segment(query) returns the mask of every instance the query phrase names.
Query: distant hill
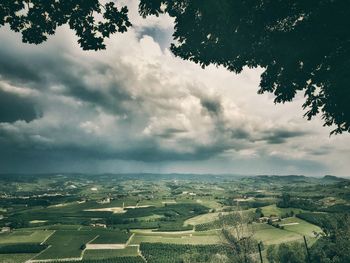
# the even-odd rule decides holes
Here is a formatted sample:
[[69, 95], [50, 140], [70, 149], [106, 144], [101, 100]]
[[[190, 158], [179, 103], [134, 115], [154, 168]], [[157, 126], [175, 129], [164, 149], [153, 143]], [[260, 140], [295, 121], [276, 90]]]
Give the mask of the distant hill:
[[322, 176], [322, 180], [330, 182], [336, 182], [349, 181], [349, 179], [347, 179], [331, 175], [325, 175], [323, 178]]

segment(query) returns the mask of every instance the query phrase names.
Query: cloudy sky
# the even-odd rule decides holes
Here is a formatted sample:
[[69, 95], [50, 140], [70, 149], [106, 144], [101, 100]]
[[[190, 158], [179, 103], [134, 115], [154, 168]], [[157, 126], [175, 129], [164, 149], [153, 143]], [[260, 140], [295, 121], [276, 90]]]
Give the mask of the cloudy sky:
[[172, 20], [168, 17], [142, 19], [137, 14], [137, 1], [129, 0], [128, 5], [131, 10], [131, 21], [134, 26], [128, 33], [115, 35], [107, 41], [107, 50], [98, 52], [81, 50], [72, 31], [62, 26], [45, 44], [37, 46], [22, 44], [20, 35], [12, 32], [6, 27], [0, 27], [0, 172], [93, 172], [218, 173], [249, 174], [294, 174], [317, 175], [331, 174], [343, 176], [350, 176], [350, 135], [346, 134], [329, 137], [330, 128], [324, 128], [320, 119], [308, 121], [302, 117], [303, 113], [301, 106], [304, 100], [301, 93], [292, 103], [275, 105], [271, 94], [257, 95], [260, 69], [245, 70], [238, 76], [222, 68], [210, 67], [203, 70], [196, 64], [176, 58], [169, 50], [173, 25]]

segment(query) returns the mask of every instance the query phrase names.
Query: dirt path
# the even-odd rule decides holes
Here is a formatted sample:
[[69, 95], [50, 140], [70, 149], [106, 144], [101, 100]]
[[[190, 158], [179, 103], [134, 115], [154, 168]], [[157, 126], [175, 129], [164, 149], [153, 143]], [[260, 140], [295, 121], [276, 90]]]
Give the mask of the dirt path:
[[127, 246], [124, 244], [87, 244], [86, 247], [87, 250], [96, 250], [113, 249], [123, 249]]

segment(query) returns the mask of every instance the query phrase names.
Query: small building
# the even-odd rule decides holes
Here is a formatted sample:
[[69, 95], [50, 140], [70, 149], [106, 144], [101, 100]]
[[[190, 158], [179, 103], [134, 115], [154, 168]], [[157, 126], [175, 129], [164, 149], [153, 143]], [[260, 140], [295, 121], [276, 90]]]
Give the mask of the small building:
[[256, 220], [260, 223], [264, 223], [268, 222], [269, 218], [270, 217], [264, 217], [266, 216], [262, 217], [261, 217]]
[[102, 204], [109, 204], [111, 201], [112, 200], [108, 197], [106, 198], [101, 199], [103, 200], [97, 201], [97, 203]]
[[106, 224], [98, 223], [95, 223], [91, 224], [91, 226], [96, 227], [98, 227], [107, 228]]

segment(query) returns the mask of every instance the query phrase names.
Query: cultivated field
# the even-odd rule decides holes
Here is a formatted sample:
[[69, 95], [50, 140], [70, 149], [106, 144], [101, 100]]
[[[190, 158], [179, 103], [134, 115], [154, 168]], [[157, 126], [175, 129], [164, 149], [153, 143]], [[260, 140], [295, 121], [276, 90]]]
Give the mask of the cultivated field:
[[[5, 229], [0, 235], [0, 263], [22, 263], [29, 259], [55, 261], [90, 263], [145, 263], [144, 257], [151, 263], [198, 262], [221, 262], [225, 263], [236, 262], [232, 250], [226, 248], [234, 238], [251, 237], [251, 258], [258, 258], [257, 243], [261, 241], [264, 257], [270, 245], [291, 244], [295, 241], [302, 242], [305, 235], [310, 248], [319, 242], [322, 223], [345, 210], [350, 212], [350, 201], [349, 188], [340, 187], [337, 179], [329, 178], [321, 179], [293, 176], [280, 178], [267, 176], [250, 177], [178, 175], [98, 175], [74, 175], [47, 176], [43, 175], [17, 179], [22, 183], [12, 182], [12, 176], [0, 186], [6, 198], [0, 198], [1, 215], [0, 230]], [[235, 233], [235, 228], [240, 224], [244, 225], [239, 234]], [[21, 184], [26, 191], [18, 190], [13, 193]], [[290, 197], [282, 198], [287, 193]]]
[[81, 258], [83, 250], [82, 246], [95, 238], [97, 234], [86, 231], [75, 231], [57, 230], [45, 243], [49, 245], [48, 249], [47, 249], [42, 253], [38, 255], [35, 259], [55, 259], [76, 258]]
[[102, 250], [86, 250], [84, 254], [84, 260], [99, 259], [113, 258], [117, 257], [121, 257], [138, 256], [138, 246], [129, 246], [124, 249]]
[[16, 243], [14, 244], [23, 243], [40, 243], [42, 242], [51, 235], [52, 235], [53, 231], [51, 230], [18, 230], [11, 233], [1, 234], [0, 237], [0, 244], [7, 244]]

